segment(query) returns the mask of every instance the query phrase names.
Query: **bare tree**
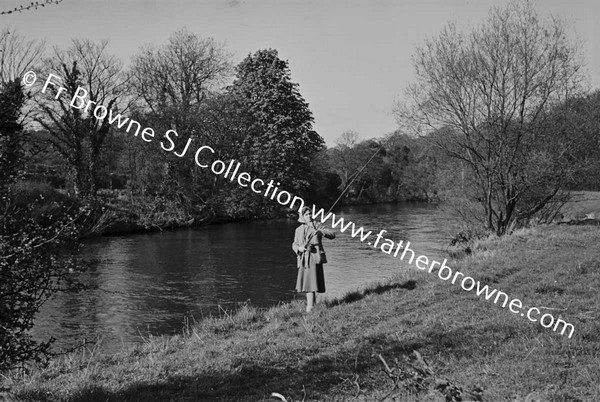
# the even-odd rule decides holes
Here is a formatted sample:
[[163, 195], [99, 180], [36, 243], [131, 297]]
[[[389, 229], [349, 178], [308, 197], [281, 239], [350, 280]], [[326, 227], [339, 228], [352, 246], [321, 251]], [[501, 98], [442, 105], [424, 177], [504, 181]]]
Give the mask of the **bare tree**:
[[142, 107], [155, 117], [159, 118], [176, 130], [184, 130], [189, 128], [190, 121], [210, 92], [225, 80], [232, 71], [230, 56], [221, 45], [210, 38], [202, 38], [186, 29], [182, 29], [172, 34], [167, 43], [159, 48], [148, 46], [141, 51], [133, 60], [131, 71], [132, 83], [140, 98]]
[[[205, 143], [210, 142], [215, 131], [206, 127], [211, 119], [208, 102], [209, 97], [229, 78], [232, 71], [231, 56], [225, 51], [224, 46], [209, 38], [202, 38], [184, 28], [172, 34], [166, 43], [158, 47], [146, 46], [133, 59], [130, 73], [132, 86], [138, 97], [137, 108], [142, 118], [154, 127], [163, 131], [174, 130], [177, 134], [169, 134], [174, 144], [172, 152], [182, 155], [190, 139], [199, 138]], [[198, 176], [206, 173], [193, 168], [193, 166], [158, 149], [148, 151], [145, 158], [136, 162], [138, 171], [145, 171], [147, 166], [156, 171], [156, 165], [162, 166], [158, 170], [164, 173], [159, 177], [153, 176], [154, 186], [165, 192], [182, 194], [191, 192], [182, 189], [200, 181], [207, 181]], [[141, 178], [132, 177], [132, 182], [137, 183]], [[141, 189], [147, 185], [137, 184]]]
[[407, 89], [408, 102], [396, 108], [397, 116], [401, 124], [411, 123], [413, 127], [435, 129], [446, 128], [444, 136], [438, 142], [451, 156], [463, 161], [469, 169], [475, 190], [475, 197], [484, 210], [486, 226], [500, 235], [505, 234], [516, 221], [529, 219], [551, 201], [569, 179], [570, 167], [567, 157], [575, 151], [575, 145], [566, 138], [553, 135], [545, 129], [545, 121], [551, 108], [567, 99], [580, 93], [582, 86], [582, 63], [578, 46], [569, 41], [565, 25], [558, 18], [540, 19], [529, 0], [492, 8], [486, 22], [467, 33], [459, 32], [453, 24], [449, 24], [438, 37], [426, 41], [416, 52], [413, 59], [417, 77], [416, 82]]
[[[0, 85], [6, 85], [14, 81], [20, 82], [25, 72], [32, 70], [37, 71], [40, 67], [40, 63], [45, 51], [45, 41], [29, 40], [17, 32], [6, 27], [4, 30], [0, 31]], [[20, 115], [20, 122], [27, 128], [31, 122], [31, 115], [32, 105], [30, 99], [26, 96]]]
[[356, 131], [352, 130], [347, 130], [342, 133], [335, 141], [336, 146], [343, 148], [352, 148], [358, 143], [360, 139], [360, 135]]
[[44, 52], [45, 44], [43, 41], [27, 40], [20, 34], [7, 28], [0, 32], [0, 83], [5, 84], [15, 80], [20, 80], [25, 72], [37, 68], [40, 60]]
[[[76, 39], [67, 50], [55, 49], [54, 54], [47, 62], [48, 72], [62, 78], [54, 80], [56, 85], [49, 85], [45, 95], [39, 94], [39, 112], [35, 120], [49, 132], [48, 140], [62, 156], [71, 170], [71, 180], [76, 195], [83, 198], [94, 195], [98, 187], [99, 173], [106, 141], [113, 131], [109, 123], [110, 114], [104, 111], [125, 111], [132, 102], [127, 91], [127, 79], [123, 71], [122, 61], [107, 53], [108, 40], [99, 43]], [[95, 109], [100, 105], [106, 108], [94, 113]], [[72, 101], [77, 94], [83, 99], [76, 99], [73, 106]], [[59, 93], [61, 87], [66, 89]], [[83, 101], [87, 106], [81, 107]]]

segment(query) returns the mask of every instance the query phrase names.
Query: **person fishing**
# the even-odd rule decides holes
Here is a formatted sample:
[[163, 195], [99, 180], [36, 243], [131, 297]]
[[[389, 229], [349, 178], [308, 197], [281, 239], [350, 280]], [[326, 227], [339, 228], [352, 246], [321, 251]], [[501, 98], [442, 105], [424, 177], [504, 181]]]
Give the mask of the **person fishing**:
[[306, 293], [307, 303], [306, 311], [311, 312], [316, 302], [316, 293], [325, 293], [325, 282], [323, 264], [327, 262], [325, 253], [322, 243], [322, 238], [335, 239], [335, 233], [331, 230], [325, 229], [315, 224], [311, 211], [308, 207], [303, 207], [299, 212], [299, 222], [303, 224], [296, 228], [294, 239], [292, 244], [292, 248], [297, 255], [297, 260], [298, 272], [296, 284], [296, 291], [300, 293]]
[[[311, 312], [316, 302], [316, 293], [325, 293], [325, 285], [323, 264], [327, 262], [326, 256], [322, 243], [322, 238], [335, 239], [335, 233], [331, 230], [325, 229], [320, 225], [315, 224], [310, 208], [304, 207], [299, 210], [299, 222], [303, 224], [296, 229], [294, 240], [292, 244], [292, 248], [297, 256], [297, 260], [298, 272], [296, 284], [296, 292], [306, 292], [307, 302], [306, 312]], [[376, 150], [369, 159], [353, 177], [346, 186], [331, 206], [328, 212], [330, 212], [354, 182], [379, 152], [383, 150], [381, 145], [377, 144]]]

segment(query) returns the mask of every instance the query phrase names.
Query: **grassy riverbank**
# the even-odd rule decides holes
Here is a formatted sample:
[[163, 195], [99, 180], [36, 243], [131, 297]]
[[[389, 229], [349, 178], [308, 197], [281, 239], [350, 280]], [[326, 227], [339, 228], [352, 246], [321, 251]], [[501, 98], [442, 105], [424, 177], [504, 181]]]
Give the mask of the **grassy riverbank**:
[[[520, 231], [509, 237], [479, 241], [470, 256], [449, 265], [523, 301], [523, 305], [536, 307], [575, 325], [572, 339], [542, 327], [427, 273], [403, 270], [389, 282], [347, 295], [344, 299], [320, 305], [312, 314], [306, 315], [300, 301], [263, 311], [248, 306], [219, 319], [209, 319], [185, 329], [181, 336], [147, 339], [145, 344], [114, 355], [100, 355], [91, 350], [81, 351], [55, 360], [48, 368], [35, 371], [29, 376], [4, 379], [2, 386], [12, 388], [5, 396], [10, 400], [121, 401], [195, 400], [278, 400], [270, 396], [275, 391], [290, 400], [379, 400], [387, 396], [389, 400], [444, 400], [444, 395], [461, 394], [485, 400], [600, 400], [600, 246], [600, 229], [596, 226], [541, 226]], [[365, 266], [365, 281], [369, 270]]]

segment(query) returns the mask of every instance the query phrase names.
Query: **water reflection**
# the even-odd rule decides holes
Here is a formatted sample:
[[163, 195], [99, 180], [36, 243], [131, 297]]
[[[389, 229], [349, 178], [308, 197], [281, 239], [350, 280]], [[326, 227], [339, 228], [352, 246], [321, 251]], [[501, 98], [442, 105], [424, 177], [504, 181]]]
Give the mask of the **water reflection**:
[[[199, 228], [103, 239], [86, 245], [84, 255], [100, 259], [101, 263], [86, 276], [97, 289], [76, 295], [61, 295], [50, 301], [43, 309], [34, 331], [37, 338], [51, 334], [59, 339], [58, 347], [70, 347], [83, 339], [92, 340], [100, 338], [105, 351], [114, 351], [123, 344], [142, 341], [141, 336], [180, 333], [187, 318], [201, 319], [210, 314], [218, 314], [218, 305], [229, 308], [249, 299], [253, 305], [266, 307], [289, 301], [295, 297], [296, 260], [291, 248], [294, 230], [298, 223], [291, 220], [234, 223]], [[410, 240], [412, 249], [417, 253], [440, 258], [454, 228], [438, 209], [430, 205], [400, 204], [344, 208], [339, 214], [372, 231], [374, 237], [382, 228], [387, 230], [386, 237], [395, 241]], [[407, 264], [353, 238], [348, 233], [337, 234], [337, 239], [325, 242], [329, 261], [325, 269], [327, 292], [326, 297], [337, 297], [371, 282], [388, 278], [400, 269], [407, 269]]]

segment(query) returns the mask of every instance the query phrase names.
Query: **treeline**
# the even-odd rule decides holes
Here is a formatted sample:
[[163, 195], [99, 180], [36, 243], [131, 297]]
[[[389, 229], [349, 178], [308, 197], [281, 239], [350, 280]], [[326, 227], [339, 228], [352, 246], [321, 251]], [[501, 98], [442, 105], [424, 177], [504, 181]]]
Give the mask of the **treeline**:
[[[490, 93], [482, 95], [480, 109], [452, 109], [465, 95], [459, 92], [435, 99], [444, 91], [462, 86], [475, 92], [498, 79], [473, 72], [444, 76], [448, 82], [439, 81], [440, 88], [423, 87], [419, 94], [430, 92], [437, 108], [399, 110], [396, 115], [405, 122], [427, 123], [428, 129], [415, 136], [409, 128], [363, 140], [355, 131], [344, 132], [328, 150], [321, 136], [313, 130], [313, 115], [292, 79], [288, 63], [280, 59], [276, 50], [259, 50], [235, 65], [223, 45], [184, 29], [174, 33], [163, 45], [142, 47], [131, 59], [128, 66], [108, 52], [108, 43], [76, 39], [66, 49], [49, 49], [43, 44], [5, 31], [0, 42], [5, 56], [1, 70], [3, 83], [21, 79], [25, 64], [38, 73], [38, 84], [27, 89], [22, 122], [25, 130], [21, 188], [34, 199], [40, 194], [46, 199], [68, 198], [89, 210], [85, 223], [91, 232], [106, 233], [148, 228], [281, 216], [289, 211], [272, 201], [194, 164], [192, 155], [199, 145], [207, 145], [216, 151], [214, 159], [239, 161], [252, 176], [274, 181], [282, 189], [327, 208], [343, 193], [337, 205], [415, 200], [461, 199], [471, 209], [459, 212], [473, 217], [476, 209], [488, 216], [478, 219], [489, 229], [503, 231], [517, 219], [525, 221], [545, 210], [552, 215], [548, 202], [564, 189], [598, 189], [597, 115], [599, 94], [574, 91], [572, 96], [552, 98], [544, 93], [523, 90], [523, 107], [536, 106], [536, 110], [504, 111], [513, 94], [490, 87]], [[171, 132], [167, 149], [108, 123], [110, 115], [100, 119], [93, 115], [94, 105], [101, 105], [151, 128], [161, 137]], [[80, 86], [86, 90], [91, 107], [74, 108], [69, 104]], [[61, 79], [41, 94], [42, 80], [52, 73]], [[435, 62], [422, 59], [420, 68], [426, 71]], [[559, 91], [561, 83], [545, 88], [549, 95]], [[519, 67], [515, 65], [513, 81], [521, 79]], [[455, 68], [454, 61], [444, 59], [449, 68]], [[563, 74], [567, 86], [574, 80]], [[501, 63], [497, 67], [489, 72], [496, 75]], [[539, 72], [550, 67], [539, 65]]]
[[[324, 193], [334, 196], [349, 184], [349, 188], [342, 199], [343, 203], [367, 203], [411, 200], [422, 201], [481, 201], [481, 195], [474, 177], [477, 168], [500, 176], [506, 158], [514, 154], [513, 159], [518, 160], [511, 165], [515, 181], [523, 183], [524, 191], [537, 192], [543, 196], [546, 186], [552, 190], [567, 193], [571, 191], [600, 191], [600, 90], [582, 92], [543, 111], [524, 131], [533, 138], [521, 138], [521, 143], [517, 142], [516, 130], [508, 130], [507, 134], [495, 132], [493, 127], [476, 127], [482, 131], [481, 138], [474, 138], [469, 145], [456, 128], [448, 125], [421, 135], [410, 135], [401, 130], [376, 138], [362, 140], [356, 131], [345, 131], [328, 150], [323, 158], [327, 175], [330, 186]], [[495, 185], [506, 188], [508, 184], [502, 182], [503, 178], [499, 177], [489, 180]], [[529, 131], [537, 130], [541, 133], [534, 137]], [[481, 159], [468, 159], [477, 154]], [[558, 197], [552, 201], [561, 202]]]
[[[276, 50], [261, 50], [249, 55], [235, 67], [222, 44], [183, 29], [173, 34], [164, 45], [145, 47], [133, 56], [129, 68], [108, 52], [108, 42], [95, 43], [76, 39], [68, 49], [55, 49], [52, 55], [41, 59], [38, 78], [54, 74], [62, 79], [55, 85], [50, 85], [43, 95], [39, 90], [31, 92], [30, 127], [38, 127], [29, 136], [25, 170], [28, 181], [52, 185], [74, 199], [106, 208], [89, 221], [99, 229], [116, 221], [128, 221], [140, 226], [176, 226], [201, 222], [278, 216], [284, 212], [276, 204], [194, 164], [194, 153], [200, 145], [210, 146], [216, 152], [209, 161], [237, 159], [252, 176], [274, 181], [291, 193], [307, 197], [319, 172], [313, 158], [325, 148], [324, 139], [314, 131], [312, 114], [294, 82], [287, 62], [280, 59]], [[151, 143], [127, 132], [109, 123], [109, 116], [99, 119], [93, 115], [94, 105], [100, 105], [149, 127], [162, 138], [169, 131], [169, 140], [159, 147], [158, 141]], [[91, 106], [76, 108], [69, 104], [80, 86], [84, 88]]]
[[[222, 44], [184, 29], [174, 33], [163, 45], [145, 47], [132, 57], [129, 67], [108, 52], [108, 43], [75, 39], [68, 48], [49, 51], [37, 41], [28, 42], [14, 33], [5, 36], [5, 49], [11, 41], [19, 40], [22, 53], [29, 55], [39, 80], [28, 92], [27, 113], [22, 122], [29, 130], [23, 156], [23, 173], [34, 198], [39, 194], [47, 198], [55, 190], [89, 207], [90, 213], [86, 223], [90, 231], [104, 233], [209, 222], [281, 216], [290, 212], [268, 199], [197, 166], [192, 155], [201, 144], [216, 150], [213, 159], [239, 161], [252, 176], [275, 181], [281, 189], [327, 207], [346, 189], [339, 204], [383, 202], [409, 199], [430, 200], [436, 197], [435, 170], [438, 162], [427, 141], [396, 133], [362, 142], [354, 131], [343, 133], [334, 147], [327, 149], [321, 136], [313, 130], [313, 115], [292, 79], [288, 63], [280, 59], [276, 50], [261, 50], [249, 55], [236, 66]], [[125, 123], [121, 125], [113, 117], [118, 113], [151, 129], [165, 142], [146, 141]], [[98, 104], [114, 112], [101, 118], [103, 113], [93, 114]], [[43, 94], [40, 89], [50, 73], [56, 76]], [[13, 71], [13, 79], [19, 79], [23, 71]]]
[[339, 204], [390, 202], [410, 200], [423, 201], [439, 201], [439, 174], [443, 171], [446, 158], [427, 137], [410, 136], [398, 131], [376, 138], [361, 140], [359, 134], [354, 131], [346, 131], [338, 138], [334, 147], [328, 149], [325, 158], [327, 176], [331, 187], [322, 193], [336, 196], [346, 189]]

